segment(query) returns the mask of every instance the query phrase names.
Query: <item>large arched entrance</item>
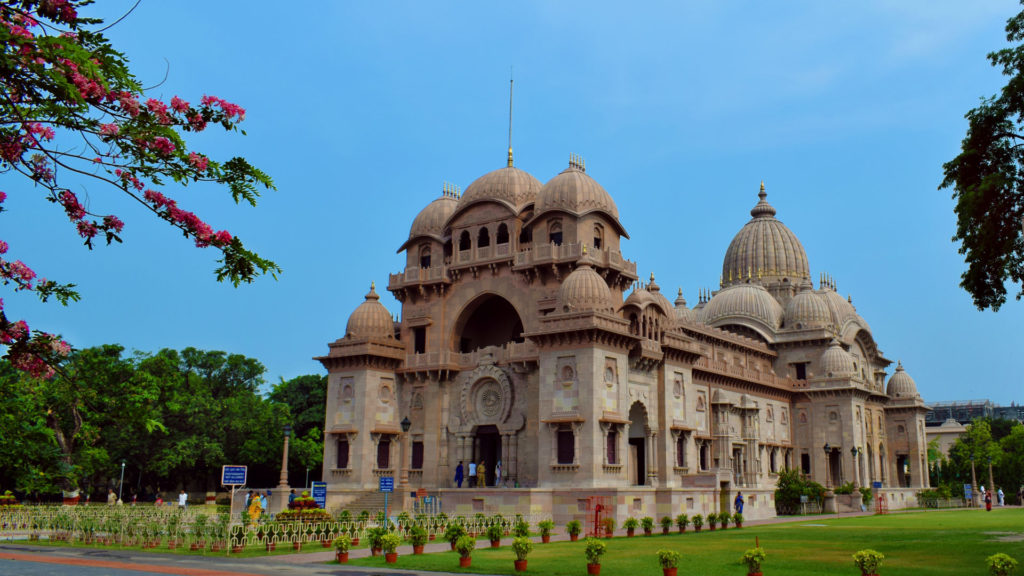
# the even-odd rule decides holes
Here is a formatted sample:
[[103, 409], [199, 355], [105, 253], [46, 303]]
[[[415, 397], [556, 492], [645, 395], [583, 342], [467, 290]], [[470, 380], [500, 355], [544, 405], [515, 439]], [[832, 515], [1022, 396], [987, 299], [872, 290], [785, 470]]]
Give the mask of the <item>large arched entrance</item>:
[[629, 446], [627, 468], [627, 476], [633, 485], [645, 485], [647, 478], [647, 459], [646, 444], [648, 424], [647, 411], [641, 403], [635, 402], [630, 408], [629, 414], [630, 424], [628, 434], [628, 442]]
[[501, 436], [496, 425], [481, 425], [476, 428], [474, 439], [474, 460], [478, 466], [478, 476], [479, 474], [479, 466], [483, 465], [486, 479], [485, 486], [494, 486], [496, 482], [496, 465], [501, 459]]
[[505, 298], [492, 294], [487, 294], [479, 297], [468, 305], [462, 312], [455, 326], [455, 341], [461, 354], [490, 346], [502, 346], [509, 342], [523, 342], [523, 323], [515, 308]]

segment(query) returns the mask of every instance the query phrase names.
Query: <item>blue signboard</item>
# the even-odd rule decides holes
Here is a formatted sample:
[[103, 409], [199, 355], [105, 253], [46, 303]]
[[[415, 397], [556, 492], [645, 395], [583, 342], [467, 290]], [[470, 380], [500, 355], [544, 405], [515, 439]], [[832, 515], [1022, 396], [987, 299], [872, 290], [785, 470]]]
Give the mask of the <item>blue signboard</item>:
[[322, 509], [326, 509], [327, 486], [327, 482], [311, 482], [311, 488], [312, 496], [316, 502], [318, 507]]
[[379, 492], [394, 492], [394, 478], [389, 476], [383, 476], [379, 478]]
[[874, 481], [876, 482], [872, 482], [872, 488], [877, 489], [883, 488], [882, 487], [882, 482], [878, 481]]
[[227, 486], [236, 485], [240, 486], [246, 484], [247, 472], [247, 466], [224, 465], [222, 468], [222, 479], [221, 484]]
[[972, 485], [968, 484], [963, 485], [964, 489], [965, 499], [968, 500], [972, 500], [973, 498], [973, 489]]

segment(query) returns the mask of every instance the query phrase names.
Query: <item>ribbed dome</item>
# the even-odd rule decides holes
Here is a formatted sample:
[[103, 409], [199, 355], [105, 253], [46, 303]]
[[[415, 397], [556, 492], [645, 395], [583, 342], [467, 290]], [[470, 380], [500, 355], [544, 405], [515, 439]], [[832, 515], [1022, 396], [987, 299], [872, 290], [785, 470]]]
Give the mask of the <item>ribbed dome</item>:
[[660, 286], [655, 281], [653, 272], [650, 277], [650, 282], [646, 287], [651, 296], [654, 303], [659, 306], [666, 315], [671, 315], [674, 309], [674, 307], [670, 301], [660, 292]]
[[855, 375], [856, 371], [855, 362], [853, 358], [847, 351], [843, 349], [838, 340], [833, 339], [830, 345], [821, 356], [820, 363], [822, 375], [829, 378]]
[[394, 338], [394, 330], [393, 321], [390, 313], [379, 301], [379, 295], [375, 292], [375, 288], [372, 283], [370, 291], [365, 297], [365, 301], [358, 306], [349, 317], [346, 329], [346, 337], [359, 338], [383, 338], [387, 339]]
[[454, 192], [446, 189], [441, 197], [436, 199], [426, 206], [416, 217], [411, 225], [409, 239], [425, 236], [438, 238], [442, 236], [445, 223], [454, 212], [459, 199]]
[[566, 277], [559, 290], [559, 298], [564, 310], [570, 311], [595, 310], [609, 312], [614, 311], [611, 292], [607, 284], [586, 260], [582, 260], [575, 270]]
[[830, 312], [832, 324], [841, 330], [848, 321], [860, 319], [858, 315], [851, 304], [844, 298], [832, 289], [826, 288], [815, 292], [823, 298]]
[[472, 204], [483, 201], [495, 201], [504, 204], [518, 214], [527, 205], [535, 201], [542, 185], [538, 180], [528, 173], [512, 166], [508, 166], [483, 175], [468, 186], [457, 203], [456, 212]]
[[824, 297], [804, 285], [803, 289], [790, 299], [785, 308], [785, 328], [792, 329], [821, 328], [832, 324], [832, 315], [829, 307]]
[[806, 254], [801, 244], [791, 230], [775, 217], [775, 210], [766, 200], [763, 182], [759, 195], [760, 200], [751, 211], [752, 218], [737, 234], [729, 245], [723, 263], [722, 273], [723, 281], [726, 286], [740, 282], [742, 278], [759, 277], [761, 282], [768, 282], [784, 278], [799, 279], [809, 278], [809, 266]]
[[911, 399], [919, 397], [915, 382], [902, 366], [901, 362], [898, 362], [895, 372], [889, 380], [887, 387], [887, 394], [891, 397], [896, 398]]
[[750, 319], [755, 320], [765, 325], [774, 331], [780, 327], [783, 315], [783, 310], [781, 306], [764, 287], [754, 284], [737, 284], [725, 288], [716, 293], [706, 305], [703, 310], [704, 321], [709, 324], [713, 324], [719, 321], [727, 319]]
[[634, 289], [628, 296], [624, 302], [622, 307], [630, 306], [634, 306], [643, 310], [645, 307], [654, 302], [652, 295], [640, 284], [638, 282]]
[[682, 289], [679, 287], [677, 298], [674, 303], [674, 307], [676, 318], [679, 320], [687, 322], [694, 322], [696, 319], [694, 311], [687, 307], [687, 303], [682, 293]]
[[587, 174], [577, 164], [573, 163], [566, 169], [546, 183], [540, 190], [535, 207], [535, 214], [539, 215], [552, 210], [560, 210], [575, 215], [581, 215], [589, 212], [598, 211], [606, 213], [614, 219], [618, 220], [618, 211], [613, 200], [603, 187]]

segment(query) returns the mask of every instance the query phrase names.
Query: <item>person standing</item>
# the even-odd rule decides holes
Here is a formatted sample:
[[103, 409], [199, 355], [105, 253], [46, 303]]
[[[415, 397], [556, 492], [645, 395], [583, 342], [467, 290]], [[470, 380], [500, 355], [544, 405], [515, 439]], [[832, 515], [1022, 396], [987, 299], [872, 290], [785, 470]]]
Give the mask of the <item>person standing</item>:
[[735, 512], [741, 514], [743, 513], [744, 500], [741, 492], [738, 492], [736, 497], [734, 503]]
[[290, 492], [289, 496], [288, 501], [289, 508], [291, 508], [293, 503], [297, 497], [295, 489], [291, 489]]
[[998, 503], [999, 506], [1005, 506], [1005, 494], [1001, 487], [999, 487], [997, 491]]
[[112, 489], [108, 489], [107, 504], [109, 505], [113, 505], [116, 503], [117, 499], [116, 495]]
[[991, 491], [986, 491], [985, 494], [985, 499], [984, 497], [986, 507], [986, 511], [991, 511], [992, 507], [992, 495]]
[[482, 460], [477, 467], [477, 487], [487, 487], [486, 478], [486, 461]]
[[502, 464], [500, 458], [496, 464], [495, 473], [495, 486], [500, 486], [501, 484], [502, 468]]
[[455, 471], [454, 481], [457, 487], [457, 488], [461, 488], [463, 483], [464, 475], [464, 470], [463, 463], [460, 459]]
[[187, 507], [187, 503], [188, 495], [183, 488], [178, 495], [178, 505], [179, 509], [183, 510]]
[[471, 461], [469, 464], [469, 477], [468, 481], [470, 489], [476, 487], [477, 465], [475, 462]]

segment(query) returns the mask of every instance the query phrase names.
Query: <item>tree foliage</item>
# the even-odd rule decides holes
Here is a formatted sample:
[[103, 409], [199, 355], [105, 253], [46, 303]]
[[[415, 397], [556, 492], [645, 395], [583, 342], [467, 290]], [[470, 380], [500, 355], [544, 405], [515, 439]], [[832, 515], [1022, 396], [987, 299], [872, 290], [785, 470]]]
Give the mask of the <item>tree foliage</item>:
[[968, 268], [961, 276], [961, 286], [970, 293], [977, 308], [998, 310], [1005, 302], [1008, 282], [1019, 285], [1016, 300], [1024, 295], [1024, 159], [1024, 10], [1007, 21], [1007, 39], [1013, 46], [988, 54], [988, 60], [1010, 78], [999, 94], [983, 99], [980, 105], [966, 114], [969, 126], [959, 155], [944, 165], [944, 179], [940, 188], [952, 188], [956, 203], [957, 229], [952, 241], [960, 243], [959, 253], [964, 254]]
[[[28, 193], [34, 190], [64, 213], [89, 250], [98, 242], [120, 242], [124, 223], [115, 215], [78, 197], [92, 185], [119, 190], [125, 198], [138, 203], [203, 248], [211, 247], [222, 252], [215, 278], [239, 285], [265, 273], [279, 273], [277, 265], [246, 249], [240, 239], [225, 230], [217, 231], [164, 192], [163, 185], [208, 182], [225, 186], [236, 203], [256, 204], [261, 189], [274, 188], [269, 176], [240, 157], [217, 161], [188, 147], [184, 134], [201, 132], [213, 124], [234, 132], [246, 115], [243, 107], [207, 94], [194, 104], [176, 95], [167, 102], [147, 96], [138, 79], [130, 71], [126, 56], [115, 49], [103, 35], [102, 21], [79, 14], [90, 0], [2, 0], [0, 8], [0, 174], [24, 176], [16, 183], [4, 180], [11, 193]], [[0, 344], [8, 347], [6, 356], [18, 368], [43, 377], [53, 376], [53, 367], [71, 348], [58, 337], [42, 331], [31, 331], [24, 320], [9, 320], [0, 300]], [[34, 293], [44, 302], [52, 298], [65, 305], [79, 298], [73, 284], [40, 279], [29, 266], [6, 255], [11, 246], [0, 238], [0, 283]], [[8, 194], [0, 190], [0, 212]]]

